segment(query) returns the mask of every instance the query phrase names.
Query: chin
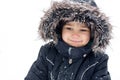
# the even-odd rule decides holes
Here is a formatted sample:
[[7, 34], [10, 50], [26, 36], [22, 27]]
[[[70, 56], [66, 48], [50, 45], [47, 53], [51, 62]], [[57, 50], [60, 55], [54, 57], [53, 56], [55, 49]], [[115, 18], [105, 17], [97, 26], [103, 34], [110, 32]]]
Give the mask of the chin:
[[81, 47], [83, 45], [77, 45], [71, 44], [71, 46], [76, 47]]

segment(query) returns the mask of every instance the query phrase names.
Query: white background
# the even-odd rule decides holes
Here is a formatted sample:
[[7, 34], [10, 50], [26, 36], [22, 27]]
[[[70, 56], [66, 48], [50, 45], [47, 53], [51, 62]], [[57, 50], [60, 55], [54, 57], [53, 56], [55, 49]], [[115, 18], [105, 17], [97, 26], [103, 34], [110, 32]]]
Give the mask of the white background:
[[[38, 37], [38, 33], [37, 32], [40, 21], [40, 18], [43, 14], [43, 10], [46, 10], [49, 6], [51, 2], [50, 0], [0, 0], [0, 80], [24, 80], [24, 78], [33, 62], [37, 58], [40, 47], [40, 46], [44, 44], [44, 42]], [[100, 10], [106, 14], [110, 19], [111, 24], [114, 26], [113, 29], [113, 38], [110, 45], [107, 49], [106, 52], [109, 56], [109, 62], [108, 66], [110, 74], [111, 74], [112, 80], [120, 80], [120, 75], [119, 77], [120, 69], [120, 62], [119, 64], [120, 58], [120, 48], [119, 50], [120, 40], [120, 15], [119, 6], [120, 8], [119, 0], [96, 0], [96, 2], [100, 8]]]

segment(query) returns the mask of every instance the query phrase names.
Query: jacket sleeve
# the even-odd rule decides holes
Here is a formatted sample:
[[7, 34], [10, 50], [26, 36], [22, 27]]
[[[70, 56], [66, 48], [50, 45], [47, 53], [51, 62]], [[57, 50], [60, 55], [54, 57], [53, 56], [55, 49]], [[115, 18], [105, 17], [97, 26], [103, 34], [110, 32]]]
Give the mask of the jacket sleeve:
[[39, 52], [38, 58], [37, 59], [32, 65], [27, 75], [24, 80], [48, 80], [47, 77], [48, 73], [46, 72], [48, 72], [46, 63], [45, 58], [45, 53], [48, 53], [46, 52], [47, 50], [46, 51], [47, 47], [46, 49], [44, 46], [42, 46]]
[[110, 73], [109, 75], [107, 63], [108, 63], [108, 55], [106, 54], [102, 54], [102, 56], [99, 60], [97, 65], [95, 69], [95, 71], [93, 75], [91, 80], [111, 80]]

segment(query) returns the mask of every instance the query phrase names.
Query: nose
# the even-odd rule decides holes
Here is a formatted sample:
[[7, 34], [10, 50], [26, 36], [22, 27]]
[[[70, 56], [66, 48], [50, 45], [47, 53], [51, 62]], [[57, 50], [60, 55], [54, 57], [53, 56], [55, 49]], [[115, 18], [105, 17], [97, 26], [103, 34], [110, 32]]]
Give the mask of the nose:
[[77, 33], [73, 33], [72, 36], [72, 38], [76, 38], [75, 39], [80, 37], [81, 36]]

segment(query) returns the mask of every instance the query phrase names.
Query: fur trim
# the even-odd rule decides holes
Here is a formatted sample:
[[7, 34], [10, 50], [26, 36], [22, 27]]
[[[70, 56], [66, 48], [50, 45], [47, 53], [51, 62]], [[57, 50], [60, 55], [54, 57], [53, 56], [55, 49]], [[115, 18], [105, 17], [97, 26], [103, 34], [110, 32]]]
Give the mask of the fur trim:
[[94, 37], [93, 41], [92, 50], [95, 52], [100, 52], [104, 50], [109, 43], [109, 41], [111, 38], [111, 28], [112, 28], [110, 23], [109, 22], [107, 17], [102, 13], [101, 14], [100, 10], [96, 7], [89, 5], [91, 4], [83, 3], [74, 2], [66, 0], [65, 1], [59, 2], [53, 2], [53, 3], [50, 9], [47, 10], [44, 15], [41, 19], [41, 22], [39, 28], [39, 34], [41, 35], [42, 39], [47, 40], [51, 40], [51, 39], [56, 42], [57, 42], [58, 35], [57, 35], [55, 31], [56, 27], [61, 20], [80, 20], [78, 21], [86, 23], [89, 27], [91, 27], [93, 29], [91, 33], [92, 33]]

